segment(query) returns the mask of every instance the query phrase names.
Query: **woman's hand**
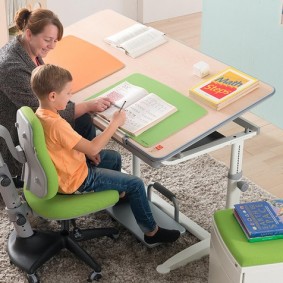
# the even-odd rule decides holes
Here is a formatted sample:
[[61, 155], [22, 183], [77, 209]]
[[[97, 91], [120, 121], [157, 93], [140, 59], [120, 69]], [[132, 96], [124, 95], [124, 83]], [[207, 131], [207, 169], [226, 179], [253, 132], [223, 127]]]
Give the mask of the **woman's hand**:
[[111, 102], [109, 98], [98, 98], [91, 100], [87, 102], [88, 104], [89, 112], [102, 112], [104, 111], [111, 106]]
[[97, 98], [95, 99], [75, 104], [75, 119], [85, 114], [86, 113], [93, 113], [102, 112], [104, 111], [111, 106], [111, 102], [109, 98]]

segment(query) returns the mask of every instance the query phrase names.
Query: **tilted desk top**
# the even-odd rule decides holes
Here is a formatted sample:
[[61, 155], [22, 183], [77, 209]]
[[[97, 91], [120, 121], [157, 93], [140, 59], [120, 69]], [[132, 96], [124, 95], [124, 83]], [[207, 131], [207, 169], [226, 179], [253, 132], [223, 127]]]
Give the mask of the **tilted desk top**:
[[[79, 102], [134, 73], [139, 73], [144, 74], [171, 87], [184, 95], [188, 96], [188, 89], [198, 83], [201, 79], [193, 74], [193, 65], [200, 61], [204, 61], [209, 64], [211, 75], [226, 68], [228, 66], [217, 60], [172, 39], [168, 38], [168, 42], [135, 59], [131, 58], [119, 50], [111, 46], [104, 42], [104, 38], [132, 25], [136, 22], [111, 10], [105, 10], [94, 14], [66, 28], [64, 34], [65, 35], [71, 34], [90, 42], [97, 46], [102, 48], [120, 60], [125, 64], [125, 68], [84, 89], [73, 96], [72, 101]], [[219, 111], [214, 110], [202, 104], [201, 105], [208, 110], [207, 115], [166, 139], [161, 142], [162, 149], [158, 150], [155, 146], [149, 148], [145, 148], [132, 140], [128, 140], [126, 145], [123, 141], [123, 135], [118, 133], [113, 137], [140, 158], [154, 167], [159, 162], [167, 159], [189, 146], [195, 143], [216, 130], [226, 123], [234, 120], [248, 110], [274, 93], [274, 89], [270, 86], [260, 81], [260, 86], [249, 95], [246, 96]]]

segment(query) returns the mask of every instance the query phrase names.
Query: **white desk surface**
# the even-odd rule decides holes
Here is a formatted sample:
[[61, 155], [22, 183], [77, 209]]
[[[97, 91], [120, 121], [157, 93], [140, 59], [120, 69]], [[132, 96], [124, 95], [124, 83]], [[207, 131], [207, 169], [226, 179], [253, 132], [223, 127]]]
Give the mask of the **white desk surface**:
[[[201, 79], [193, 74], [193, 65], [200, 61], [204, 61], [210, 65], [210, 75], [212, 75], [228, 66], [217, 60], [172, 39], [168, 38], [168, 42], [149, 52], [135, 59], [128, 56], [119, 50], [109, 45], [103, 41], [104, 38], [132, 25], [136, 22], [111, 10], [105, 10], [94, 14], [70, 26], [65, 29], [64, 35], [74, 35], [92, 43], [97, 46], [102, 48], [120, 60], [125, 64], [125, 68], [82, 90], [74, 95], [72, 101], [79, 102], [134, 73], [140, 73], [146, 75], [167, 85], [186, 96], [188, 96], [188, 89], [199, 82]], [[233, 120], [255, 105], [274, 93], [274, 89], [270, 86], [260, 81], [260, 87], [251, 93], [253, 95], [248, 95], [219, 111], [216, 111], [204, 105], [201, 105], [208, 110], [208, 114], [182, 130], [159, 143], [163, 148], [159, 151], [154, 146], [150, 148], [145, 148], [133, 141], [132, 144], [154, 160], [161, 160], [166, 159], [177, 152], [194, 143], [228, 122]], [[123, 135], [116, 134], [116, 139], [121, 140]]]

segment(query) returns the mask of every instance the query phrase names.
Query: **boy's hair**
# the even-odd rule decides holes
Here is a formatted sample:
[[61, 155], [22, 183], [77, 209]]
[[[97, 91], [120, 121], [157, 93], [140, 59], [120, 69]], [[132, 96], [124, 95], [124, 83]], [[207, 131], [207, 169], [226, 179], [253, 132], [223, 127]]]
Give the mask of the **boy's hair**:
[[32, 72], [31, 79], [31, 88], [38, 98], [43, 98], [51, 92], [55, 92], [60, 93], [68, 82], [72, 81], [72, 77], [71, 73], [67, 70], [58, 66], [50, 64], [47, 64], [36, 67]]

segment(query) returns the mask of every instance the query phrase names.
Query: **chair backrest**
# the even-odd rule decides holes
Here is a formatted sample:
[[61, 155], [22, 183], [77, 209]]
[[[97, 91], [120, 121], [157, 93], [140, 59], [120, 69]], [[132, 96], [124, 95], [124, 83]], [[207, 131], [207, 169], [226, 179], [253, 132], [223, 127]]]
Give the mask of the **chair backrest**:
[[43, 128], [40, 121], [30, 107], [24, 106], [17, 111], [17, 120], [16, 124], [20, 144], [25, 154], [27, 162], [25, 163], [24, 172], [25, 190], [32, 192], [36, 196], [42, 199], [49, 199], [55, 196], [58, 190], [58, 176], [54, 165], [50, 157], [46, 146]]

